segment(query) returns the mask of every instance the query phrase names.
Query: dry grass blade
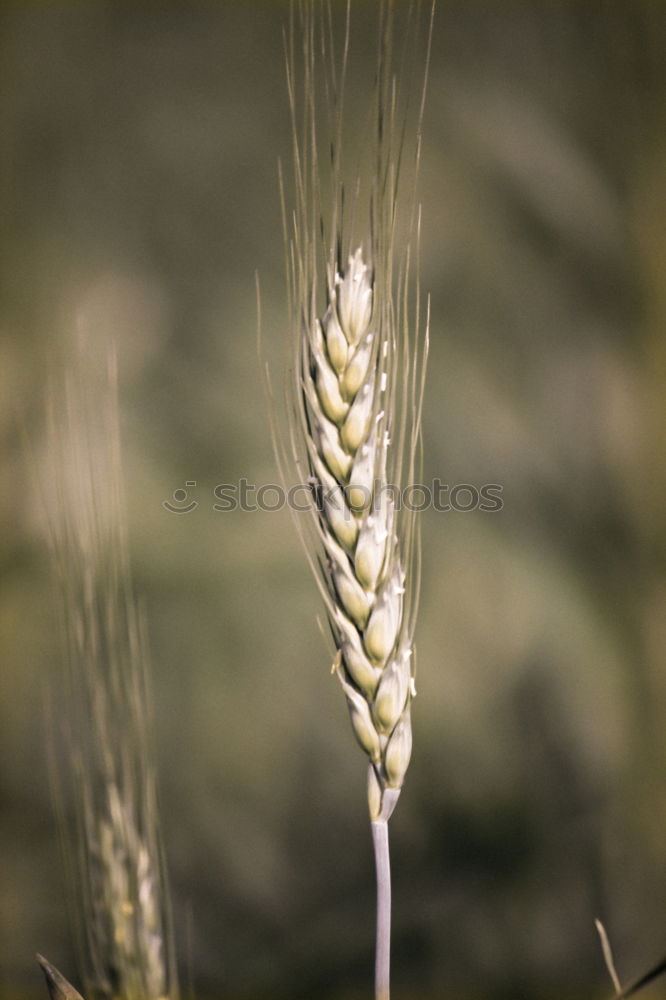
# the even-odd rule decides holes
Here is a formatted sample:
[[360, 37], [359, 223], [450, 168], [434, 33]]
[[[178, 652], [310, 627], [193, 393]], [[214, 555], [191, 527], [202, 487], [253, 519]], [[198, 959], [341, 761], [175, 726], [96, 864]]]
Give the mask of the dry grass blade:
[[599, 936], [606, 965], [615, 989], [614, 1000], [626, 1000], [635, 995], [666, 972], [666, 958], [661, 960], [645, 974], [640, 977], [623, 989], [617, 973], [611, 946], [604, 924], [597, 918], [595, 924]]
[[51, 1000], [84, 1000], [76, 989], [72, 986], [58, 970], [42, 956], [38, 954], [36, 957], [45, 977]]
[[621, 994], [621, 984], [616, 969], [612, 950], [608, 936], [603, 924], [599, 919], [595, 919], [595, 924], [599, 937], [605, 962], [614, 987], [617, 995]]

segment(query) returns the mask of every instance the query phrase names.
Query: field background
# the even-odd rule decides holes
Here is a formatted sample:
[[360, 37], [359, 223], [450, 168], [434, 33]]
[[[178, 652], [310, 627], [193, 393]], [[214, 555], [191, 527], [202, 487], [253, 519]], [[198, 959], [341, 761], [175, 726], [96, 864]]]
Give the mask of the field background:
[[[615, 945], [621, 977], [637, 975], [666, 950], [666, 464], [664, 460], [666, 401], [666, 5], [646, 2], [482, 3], [457, 1], [438, 7], [423, 156], [422, 284], [432, 295], [432, 351], [424, 423], [425, 481], [503, 485], [502, 512], [422, 513], [424, 560], [413, 764], [392, 826], [394, 869], [395, 1000], [595, 998], [610, 993], [592, 921], [602, 916]], [[169, 861], [182, 980], [200, 997], [344, 1000], [370, 996], [374, 889], [365, 800], [365, 770], [315, 622], [320, 604], [286, 512], [215, 512], [213, 490], [220, 483], [276, 481], [255, 344], [255, 269], [261, 276], [267, 357], [280, 382], [287, 330], [276, 163], [290, 154], [281, 36], [288, 9], [282, 2], [137, 3], [4, 3], [0, 11], [1, 252], [0, 348], [2, 576], [0, 996], [12, 1000], [45, 996], [33, 955], [39, 949], [77, 982], [63, 899], [65, 890], [47, 775], [43, 702], [59, 656], [48, 564], [16, 417], [20, 414], [39, 453], [47, 382], [70, 361], [77, 325], [87, 329], [100, 359], [111, 336], [119, 343], [123, 442], [135, 582], [146, 603], [152, 652], [163, 832]], [[377, 5], [355, 3], [348, 108], [364, 117]], [[197, 510], [176, 516], [161, 505], [188, 481]]]

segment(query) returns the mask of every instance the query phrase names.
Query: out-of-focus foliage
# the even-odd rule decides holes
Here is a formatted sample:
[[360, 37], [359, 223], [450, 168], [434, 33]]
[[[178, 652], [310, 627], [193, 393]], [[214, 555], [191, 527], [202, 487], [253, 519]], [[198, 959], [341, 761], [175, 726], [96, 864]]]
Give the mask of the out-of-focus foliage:
[[[395, 998], [603, 997], [609, 990], [592, 918], [606, 922], [622, 978], [643, 971], [666, 945], [666, 730], [665, 423], [666, 8], [658, 3], [480, 4], [459, 1], [438, 8], [423, 155], [422, 281], [432, 295], [432, 346], [424, 434], [425, 482], [503, 486], [502, 512], [423, 512], [424, 561], [413, 763], [393, 825]], [[256, 352], [254, 272], [261, 275], [265, 353], [279, 386], [286, 352], [282, 246], [276, 162], [290, 154], [281, 33], [287, 5], [269, 2], [160, 4], [4, 4], [0, 12], [1, 241], [0, 366], [2, 421], [2, 764], [1, 996], [42, 996], [34, 950], [44, 952], [75, 982], [75, 960], [66, 926], [63, 876], [47, 778], [44, 703], [58, 676], [59, 648], [39, 508], [17, 429], [19, 412], [40, 465], [46, 382], [59, 379], [80, 325], [103, 354], [108, 337], [119, 342], [124, 453], [134, 574], [150, 624], [164, 841], [170, 864], [183, 980], [201, 996], [327, 998], [366, 995], [371, 976], [373, 887], [363, 772], [315, 622], [320, 606], [286, 512], [215, 511], [217, 484], [276, 482]], [[364, 123], [376, 4], [354, 4], [348, 111]], [[197, 509], [176, 515], [163, 507], [184, 484]]]

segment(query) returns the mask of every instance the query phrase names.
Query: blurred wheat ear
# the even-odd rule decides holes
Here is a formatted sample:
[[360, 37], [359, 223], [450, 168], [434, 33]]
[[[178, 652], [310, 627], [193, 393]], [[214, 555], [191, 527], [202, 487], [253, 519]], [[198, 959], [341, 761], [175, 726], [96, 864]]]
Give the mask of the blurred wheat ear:
[[[128, 551], [119, 430], [116, 359], [110, 348], [100, 361], [86, 337], [80, 337], [76, 357], [65, 377], [64, 389], [51, 391], [48, 410], [45, 506], [47, 530], [63, 640], [64, 670], [53, 678], [51, 778], [62, 828], [69, 897], [86, 995], [92, 997], [149, 1000], [177, 996], [168, 893], [158, 816], [154, 757], [152, 748], [147, 646], [143, 619], [133, 592]], [[51, 987], [64, 988], [53, 967], [41, 962]]]
[[[414, 512], [401, 503], [403, 489], [415, 482], [420, 463], [420, 428], [429, 322], [423, 318], [418, 289], [418, 216], [415, 193], [432, 25], [423, 33], [417, 4], [400, 9], [400, 33], [395, 28], [395, 4], [378, 3], [374, 97], [345, 93], [348, 57], [355, 43], [349, 3], [343, 25], [337, 26], [332, 4], [295, 4], [286, 41], [288, 90], [293, 130], [293, 210], [288, 211], [284, 182], [282, 187], [293, 356], [293, 381], [288, 398], [289, 440], [276, 448], [284, 477], [312, 485], [314, 515], [306, 524], [296, 516], [297, 527], [325, 603], [332, 640], [333, 669], [344, 692], [355, 737], [369, 759], [368, 794], [377, 877], [376, 999], [389, 1000], [391, 907], [388, 820], [397, 802], [410, 759], [412, 743], [410, 705], [415, 694], [413, 640], [419, 588], [419, 535]], [[350, 174], [343, 151], [344, 101], [351, 96], [352, 104], [367, 103], [373, 125], [352, 157], [359, 166]], [[401, 86], [417, 66], [418, 98], [412, 110]]]

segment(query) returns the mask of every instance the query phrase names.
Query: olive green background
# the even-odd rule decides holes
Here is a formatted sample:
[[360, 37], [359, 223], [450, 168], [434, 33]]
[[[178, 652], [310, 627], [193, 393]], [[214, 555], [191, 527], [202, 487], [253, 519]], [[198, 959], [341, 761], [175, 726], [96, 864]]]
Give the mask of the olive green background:
[[[58, 382], [82, 325], [101, 360], [109, 337], [119, 344], [124, 459], [135, 581], [147, 607], [152, 652], [161, 803], [182, 980], [202, 998], [369, 998], [373, 939], [373, 871], [365, 801], [365, 770], [316, 623], [320, 603], [287, 512], [214, 511], [217, 484], [277, 482], [256, 351], [255, 270], [261, 277], [265, 354], [279, 386], [286, 361], [286, 304], [276, 161], [291, 150], [281, 37], [285, 3], [4, 3], [0, 9], [0, 74], [2, 299], [0, 304], [2, 744], [0, 995], [13, 999], [45, 995], [33, 955], [38, 949], [78, 983], [63, 901], [65, 889], [47, 773], [44, 703], [60, 654], [40, 515], [18, 429], [22, 420], [39, 454], [48, 379]], [[437, 9], [422, 162], [422, 285], [432, 296], [432, 341], [424, 424], [425, 481], [502, 485], [501, 513], [426, 511], [412, 766], [392, 827], [394, 874], [395, 1000], [601, 998], [611, 993], [592, 921], [602, 916], [614, 944], [621, 978], [640, 973], [666, 949], [666, 591], [665, 562], [666, 271], [666, 6], [659, 2], [479, 3], [458, 1]], [[377, 4], [354, 3], [348, 113], [365, 117]], [[188, 480], [195, 511], [174, 515], [161, 506]]]

